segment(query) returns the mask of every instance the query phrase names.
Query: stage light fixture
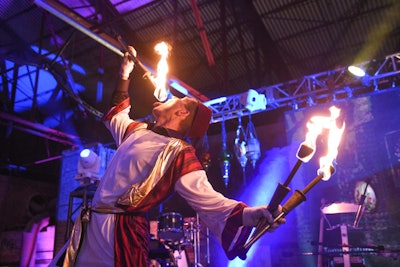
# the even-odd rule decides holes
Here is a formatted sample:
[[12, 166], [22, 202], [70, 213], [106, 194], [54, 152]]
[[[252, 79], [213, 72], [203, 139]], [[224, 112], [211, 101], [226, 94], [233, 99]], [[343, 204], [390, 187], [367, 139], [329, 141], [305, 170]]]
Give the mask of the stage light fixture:
[[377, 60], [373, 59], [373, 60], [359, 64], [355, 65], [348, 66], [347, 70], [353, 75], [360, 78], [370, 78], [376, 75], [376, 74], [379, 69], [381, 64]]
[[350, 73], [358, 77], [364, 77], [366, 74], [365, 70], [363, 68], [352, 65], [347, 68]]
[[256, 90], [252, 89], [249, 89], [248, 91], [240, 96], [240, 103], [244, 106], [251, 112], [261, 110], [265, 110], [266, 108], [267, 103], [266, 96], [263, 94], [259, 94]]
[[76, 180], [83, 184], [92, 183], [97, 182], [95, 181], [100, 180], [100, 158], [95, 152], [90, 149], [83, 149], [80, 153], [80, 155], [78, 163], [78, 171], [76, 177], [75, 175], [75, 180]]

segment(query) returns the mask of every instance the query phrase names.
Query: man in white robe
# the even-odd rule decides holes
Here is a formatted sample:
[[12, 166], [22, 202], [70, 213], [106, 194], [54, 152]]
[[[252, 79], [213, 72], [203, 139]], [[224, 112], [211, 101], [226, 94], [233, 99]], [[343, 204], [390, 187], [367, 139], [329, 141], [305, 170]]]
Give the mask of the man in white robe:
[[[273, 218], [266, 206], [249, 208], [246, 204], [225, 197], [213, 189], [202, 166], [196, 156], [193, 146], [185, 142], [185, 138], [199, 138], [205, 135], [212, 115], [211, 110], [196, 100], [186, 97], [181, 99], [173, 98], [164, 103], [155, 102], [153, 110], [153, 115], [156, 121], [154, 125], [132, 120], [129, 116], [130, 102], [128, 93], [129, 77], [134, 65], [127, 54], [122, 61], [120, 79], [114, 92], [110, 110], [104, 117], [104, 123], [111, 133], [118, 147], [101, 181], [92, 201], [92, 208], [88, 211], [82, 211], [82, 218], [77, 219], [68, 246], [63, 266], [92, 266], [99, 267], [114, 266], [118, 267], [141, 266], [149, 266], [149, 224], [145, 213], [177, 191], [198, 214], [201, 220], [219, 240], [229, 259], [234, 259], [248, 238], [254, 226], [262, 219], [272, 222]], [[270, 229], [277, 228], [276, 223]], [[130, 47], [132, 54], [136, 52]]]

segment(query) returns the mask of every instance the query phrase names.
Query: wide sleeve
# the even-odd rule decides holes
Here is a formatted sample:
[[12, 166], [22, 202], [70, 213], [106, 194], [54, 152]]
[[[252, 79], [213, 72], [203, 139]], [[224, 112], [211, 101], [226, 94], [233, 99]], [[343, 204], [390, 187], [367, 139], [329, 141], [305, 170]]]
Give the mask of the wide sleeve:
[[129, 97], [110, 109], [103, 118], [102, 120], [107, 129], [109, 130], [113, 137], [118, 147], [124, 138], [127, 131], [129, 125], [134, 122], [129, 116], [130, 109], [131, 107], [129, 103]]
[[131, 119], [129, 115], [131, 106], [130, 105], [130, 99], [126, 97], [126, 99], [111, 108], [102, 119], [103, 123], [113, 136], [115, 143], [119, 146], [127, 136], [137, 130], [147, 128], [147, 124], [142, 122], [134, 121], [136, 120]]
[[196, 211], [203, 222], [218, 239], [229, 259], [236, 257], [235, 252], [239, 247], [243, 246], [251, 233], [252, 227], [244, 227], [242, 219], [243, 209], [248, 206], [241, 202], [227, 198], [220, 193], [214, 190], [207, 178], [205, 171], [201, 170], [188, 173], [181, 177], [175, 184], [175, 191], [185, 199], [192, 208]]

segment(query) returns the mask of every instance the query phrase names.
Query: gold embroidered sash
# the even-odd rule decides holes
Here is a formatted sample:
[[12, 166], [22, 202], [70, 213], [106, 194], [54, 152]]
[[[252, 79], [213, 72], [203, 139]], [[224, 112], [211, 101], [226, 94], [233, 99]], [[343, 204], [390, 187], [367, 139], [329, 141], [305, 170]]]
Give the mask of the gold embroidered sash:
[[189, 145], [185, 142], [179, 139], [171, 138], [171, 139], [161, 152], [158, 157], [156, 161], [155, 165], [152, 171], [148, 177], [144, 181], [134, 184], [124, 193], [118, 198], [117, 202], [119, 205], [135, 207], [139, 206], [141, 201], [154, 187], [165, 173], [170, 166], [172, 162], [175, 158], [177, 154]]

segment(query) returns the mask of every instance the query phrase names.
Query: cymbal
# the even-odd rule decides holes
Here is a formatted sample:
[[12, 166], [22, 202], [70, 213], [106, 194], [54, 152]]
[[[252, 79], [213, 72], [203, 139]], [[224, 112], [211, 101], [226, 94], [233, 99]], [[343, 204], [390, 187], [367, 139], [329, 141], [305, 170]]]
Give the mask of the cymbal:
[[332, 214], [351, 213], [356, 213], [358, 209], [358, 205], [354, 203], [340, 202], [338, 203], [333, 203], [321, 208], [321, 211], [325, 214]]

